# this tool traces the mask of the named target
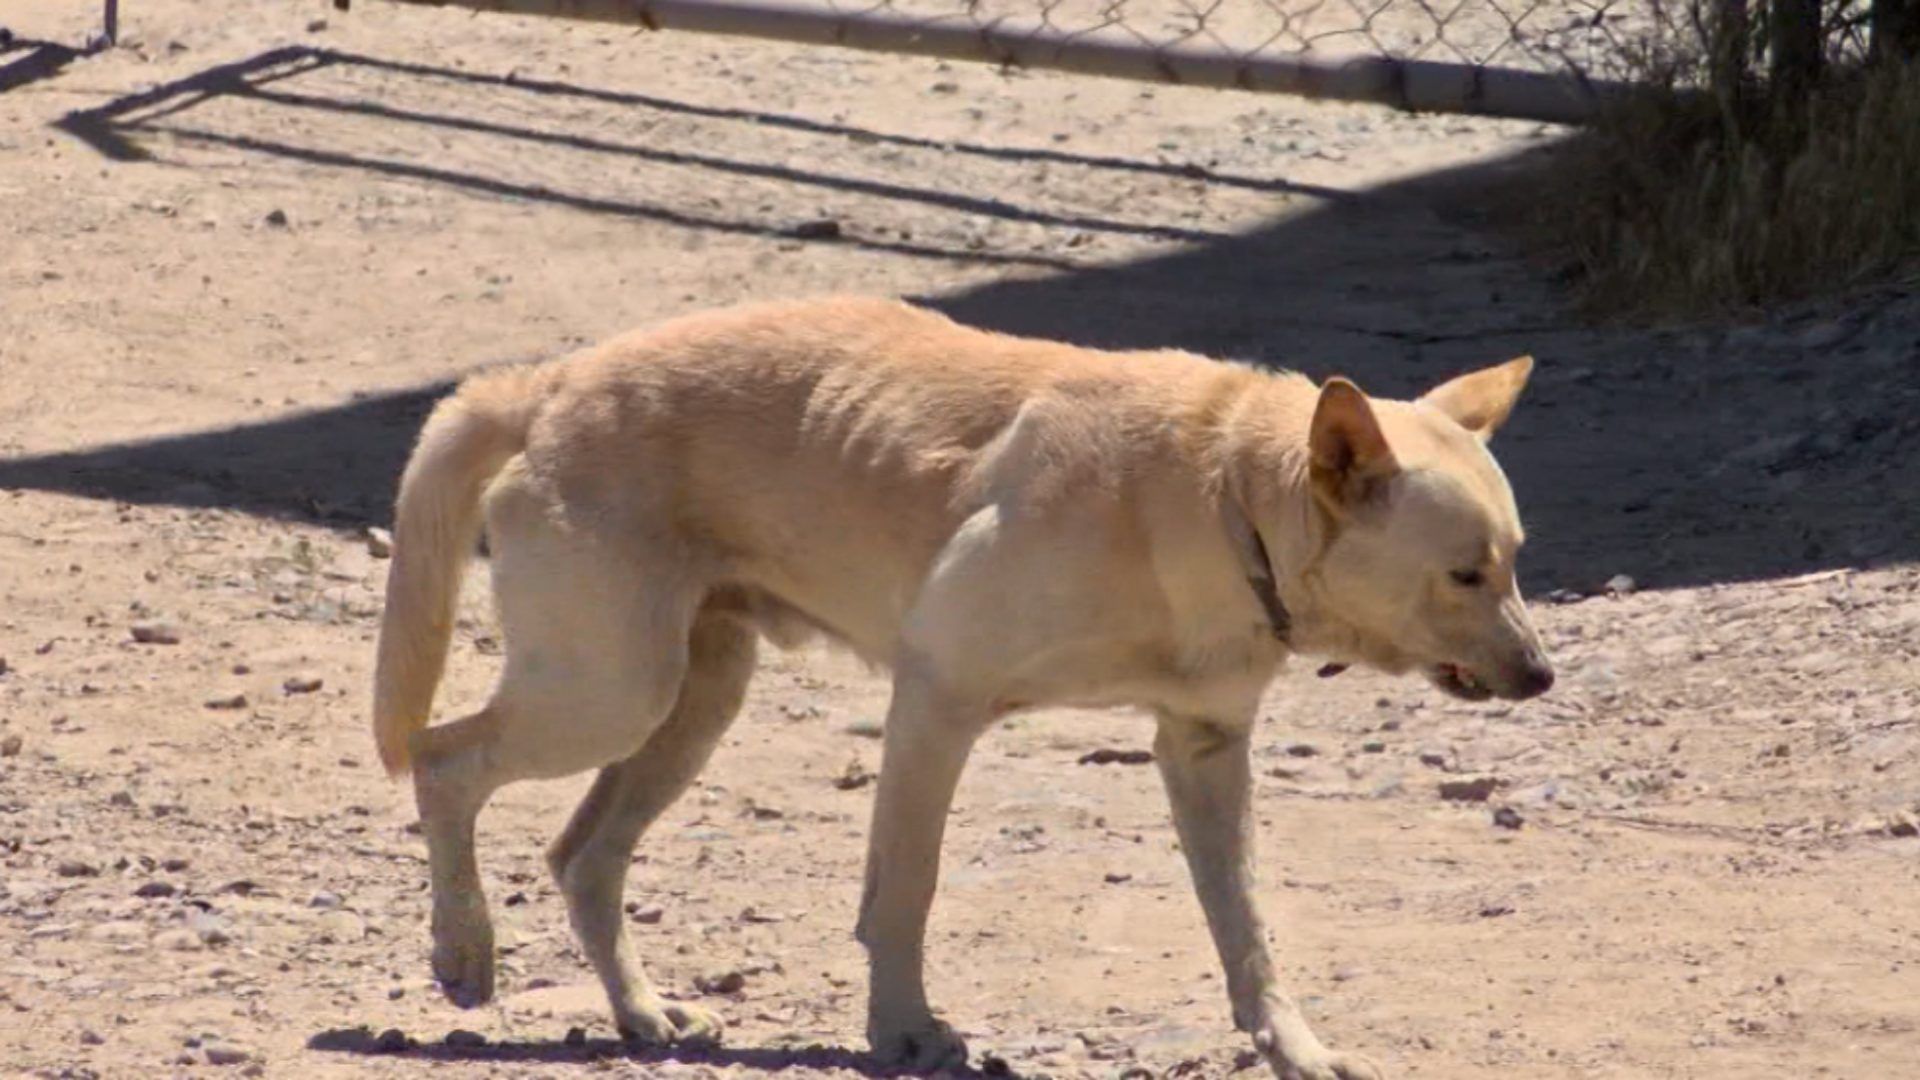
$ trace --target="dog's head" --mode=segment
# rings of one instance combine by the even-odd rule
[[[1469,700],[1530,698],[1549,689],[1555,677],[1516,586],[1516,558],[1525,538],[1509,484],[1486,444],[1509,414],[1533,367],[1529,356],[1453,379],[1413,402],[1370,399],[1345,379],[1330,379],[1321,389],[1310,429],[1310,477],[1313,496],[1327,523],[1328,539],[1315,570],[1322,598],[1355,635],[1356,660],[1394,672],[1420,668],[1445,692]]]

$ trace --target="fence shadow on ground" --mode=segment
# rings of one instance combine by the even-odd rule
[[[1920,407],[1895,391],[1916,381],[1912,363],[1849,366],[1844,336],[1820,351],[1741,352],[1716,335],[1583,328],[1568,317],[1546,274],[1505,252],[1479,209],[1536,155],[1526,154],[1345,196],[1252,177],[1204,174],[1208,182],[1327,196],[1314,207],[1237,236],[1177,236],[1186,246],[1117,266],[1061,268],[1051,277],[1006,282],[922,300],[968,323],[1109,347],[1176,347],[1323,374],[1346,372],[1374,392],[1404,397],[1465,369],[1530,351],[1542,360],[1535,384],[1496,447],[1514,481],[1533,538],[1526,558],[1529,590],[1589,589],[1622,572],[1649,586],[1696,585],[1920,558],[1920,474],[1897,466],[1920,449]],[[412,435],[443,384],[252,425],[67,454],[0,461],[0,487],[62,490],[131,501],[221,507],[348,527],[383,521]],[[62,126],[111,156],[141,156],[140,131],[220,93],[268,94],[267,85],[321,64],[389,62],[301,48],[281,50],[70,116]],[[329,161],[468,190],[551,201],[612,214],[638,213],[692,227],[765,232],[755,223],[703,221],[670,206],[603,205],[407,162]],[[918,140],[778,114],[741,112],[597,90],[398,65],[436,77],[490,80],[534,93],[597,96],[722,119],[878,140]],[[951,152],[1023,159],[1035,155],[1113,171],[1195,171],[1149,162],[963,144]],[[995,214],[1020,208],[923,187],[869,192]],[[317,161],[311,151],[249,138],[230,141],[260,154]],[[894,249],[894,253],[993,262],[996,253]],[[794,183],[834,183],[833,177],[795,170]],[[1060,215],[1058,223],[1079,229],[1098,219]]]

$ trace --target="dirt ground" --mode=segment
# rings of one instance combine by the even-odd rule
[[[851,936],[870,789],[843,779],[876,766],[885,681],[832,654],[770,655],[745,714],[699,787],[642,843],[629,888],[639,948],[670,993],[737,972],[724,1049],[627,1055],[616,1044],[540,857],[585,782],[509,788],[482,820],[481,859],[502,936],[502,999],[460,1014],[427,982],[426,876],[409,793],[373,765],[365,705],[383,568],[364,532],[383,521],[409,437],[446,381],[490,363],[547,355],[645,320],[740,299],[845,290],[914,295],[968,322],[1102,345],[1183,345],[1409,393],[1469,366],[1532,351],[1542,368],[1500,447],[1531,527],[1527,580],[1563,680],[1539,702],[1464,706],[1412,681],[1293,672],[1273,688],[1260,749],[1263,892],[1287,980],[1326,1039],[1410,1077],[1920,1077],[1920,568],[1920,297],[1882,289],[1726,326],[1592,327],[1570,317],[1552,266],[1515,256],[1493,223],[1514,197],[1507,181],[1557,133],[1497,123],[429,10],[230,0],[132,0],[120,49],[69,56],[96,13],[87,2],[0,4],[17,41],[0,55],[0,805],[0,1071],[38,1076],[463,1074],[825,1077],[862,1075],[863,957]],[[1062,712],[1021,719],[982,742],[953,817],[928,960],[934,1001],[1000,1069],[1028,1077],[1222,1077],[1247,1066],[1151,766],[1077,763],[1095,749],[1146,747],[1144,719]],[[483,695],[499,646],[476,573],[443,705],[454,710]],[[1479,779],[1487,802],[1442,799],[1441,784]]]

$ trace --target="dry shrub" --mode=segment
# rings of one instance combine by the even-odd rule
[[[1689,54],[1668,47],[1642,57],[1643,78],[1655,88],[1576,138],[1560,155],[1535,219],[1548,241],[1569,257],[1569,270],[1596,315],[1684,316],[1741,309],[1845,288],[1911,270],[1920,254],[1920,63],[1831,64],[1817,89],[1795,100],[1771,101],[1752,83],[1739,92],[1687,92],[1684,87],[1704,66],[1705,48]]]

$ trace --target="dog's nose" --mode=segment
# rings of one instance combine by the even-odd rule
[[[1530,698],[1539,696],[1550,690],[1555,681],[1555,671],[1551,665],[1543,661],[1537,661],[1528,664],[1521,674],[1518,698]]]

